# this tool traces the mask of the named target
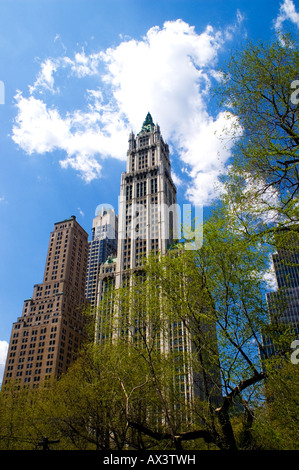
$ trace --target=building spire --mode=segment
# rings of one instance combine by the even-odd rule
[[[151,115],[150,112],[148,112],[145,121],[143,123],[142,127],[141,132],[143,131],[150,132],[154,130],[154,123]]]

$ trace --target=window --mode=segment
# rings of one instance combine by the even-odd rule
[[[151,178],[151,194],[157,193],[157,178],[153,178],[152,180]]]
[[[156,165],[155,164],[155,154],[153,150],[152,155],[152,166]]]
[[[137,183],[137,186],[136,191],[137,189],[136,196],[137,198],[146,196],[146,181],[141,181],[143,182]]]
[[[138,164],[138,170],[143,169],[147,167],[147,153],[142,153],[139,155]]]
[[[132,185],[128,185],[126,188],[126,199],[127,201],[132,199]]]

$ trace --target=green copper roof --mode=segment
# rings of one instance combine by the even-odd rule
[[[144,131],[150,132],[154,130],[154,123],[151,114],[148,112],[145,120],[142,126],[141,132]]]

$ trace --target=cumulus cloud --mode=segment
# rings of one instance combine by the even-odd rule
[[[54,63],[57,62],[48,58],[46,61],[41,64],[41,69],[35,82],[33,86],[29,86],[29,89],[31,94],[36,90],[39,88],[44,88],[54,92],[54,78],[53,74],[57,69],[58,64]]]
[[[244,19],[238,10],[235,22],[224,29],[215,29],[209,25],[199,34],[194,27],[181,20],[164,22],[163,27],[153,26],[141,40],[130,39],[121,41],[118,46],[89,55],[82,51],[73,57],[49,58],[42,63],[40,72],[33,86],[29,88],[30,96],[26,97],[19,91],[16,96],[17,115],[13,129],[12,139],[27,153],[46,153],[57,149],[65,151],[66,157],[59,162],[63,168],[73,167],[87,182],[101,176],[103,169],[102,159],[109,157],[125,160],[128,136],[131,129],[138,133],[147,112],[150,111],[155,121],[160,125],[163,136],[176,150],[181,168],[189,178],[187,196],[193,203],[208,204],[215,198],[219,174],[223,171],[230,154],[229,146],[225,147],[217,134],[227,125],[226,116],[222,113],[211,115],[208,110],[209,94],[213,81],[220,78],[215,71],[219,53],[232,38],[236,30]],[[59,91],[58,75],[59,71],[81,80],[85,77],[97,76],[97,87],[85,89],[86,105],[84,109],[62,112],[58,105],[48,106],[42,94],[48,92],[53,95]],[[176,166],[177,183],[181,181],[181,176]]]
[[[71,167],[80,173],[83,179],[87,182],[101,176],[102,167],[97,158],[99,154],[103,157],[111,156],[121,159],[125,159],[125,153],[122,149],[126,148],[128,137],[128,128],[117,119],[117,113],[110,113],[106,110],[93,108],[84,112],[80,111],[69,112],[62,116],[56,108],[49,108],[45,102],[32,96],[28,98],[23,97],[20,91],[15,97],[18,111],[13,130],[13,139],[27,154],[52,152],[57,149],[66,152],[65,160],[60,160],[61,167],[66,168]],[[112,139],[117,135],[119,139]]]
[[[296,11],[295,6],[292,0],[284,0],[284,1],[280,6],[279,13],[274,23],[275,29],[279,31],[281,30],[282,26],[285,21],[289,21],[295,25],[299,28],[299,15]]]
[[[172,179],[174,183],[176,186],[177,187],[181,186],[183,183],[182,179],[172,170],[171,175],[172,175]]]
[[[59,92],[59,87],[54,86],[55,80],[55,74],[61,69],[67,70],[70,75],[79,78],[81,78],[98,74],[98,66],[101,59],[101,53],[93,53],[87,56],[84,50],[80,52],[76,52],[73,58],[66,56],[55,58],[47,58],[45,61],[41,62],[40,71],[33,86],[29,86],[30,94],[34,94],[37,91],[42,92],[47,89],[53,93]]]
[[[213,118],[208,112],[207,107],[211,82],[215,74],[213,68],[216,64],[219,51],[225,43],[227,31],[215,31],[210,25],[200,34],[196,34],[195,28],[180,20],[173,22],[166,22],[162,29],[155,27],[150,29],[142,41],[131,40],[122,43],[116,48],[107,50],[103,57],[107,65],[108,72],[104,78],[111,87],[119,107],[127,114],[129,121],[137,129],[145,115],[145,110],[150,109],[154,117],[158,116],[160,125],[166,139],[171,141],[179,151],[180,159],[189,167],[190,185],[187,195],[193,203],[209,204],[216,196],[215,186],[221,171],[230,154],[228,147],[224,147],[217,134],[227,123],[223,112]]]

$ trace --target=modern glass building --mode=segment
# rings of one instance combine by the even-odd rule
[[[277,237],[277,252],[273,254],[272,258],[277,286],[277,290],[266,294],[269,312],[270,323],[274,328],[277,327],[277,335],[284,327],[289,328],[299,335],[299,231],[291,229],[285,231]],[[272,354],[275,354],[276,350],[270,338],[263,336],[263,350],[262,357],[267,357]]]

